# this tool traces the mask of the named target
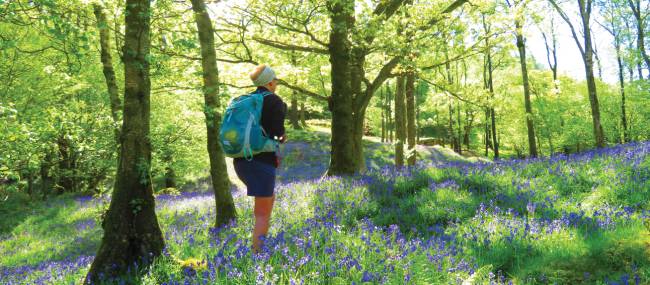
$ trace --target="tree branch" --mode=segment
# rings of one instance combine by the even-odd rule
[[[484,108],[487,106],[482,106],[479,104],[468,100],[463,98],[458,94],[452,91],[447,88],[424,78],[420,77],[419,79],[437,88],[446,92],[453,97],[454,97],[463,102],[482,108]]]
[[[575,29],[570,19],[569,18],[562,9],[558,5],[555,0],[548,0],[560,15],[563,20],[568,24],[572,33],[572,35],[583,57],[585,56],[585,51],[581,43],[580,42]]]
[[[321,54],[329,54],[329,51],[326,49],[311,47],[307,47],[283,43],[271,40],[264,39],[256,36],[252,39],[261,44],[280,49],[285,50],[292,51],[296,51],[309,52]]]
[[[367,87],[363,96],[356,102],[355,106],[366,106],[369,102],[371,98],[376,91],[390,76],[392,71],[402,60],[402,56],[395,56],[388,62],[383,66],[373,81]]]
[[[308,96],[321,101],[327,101],[328,99],[327,97],[305,89],[291,84],[281,79],[278,79],[278,83],[281,85],[285,86],[290,89],[300,92]]]
[[[440,21],[446,18],[448,16],[445,14],[449,14],[469,1],[470,0],[456,0],[452,3],[445,9],[441,12],[441,17],[432,19],[427,22],[427,24],[419,28],[419,30],[426,30],[438,23]]]

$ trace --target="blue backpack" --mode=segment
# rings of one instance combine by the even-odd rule
[[[231,101],[225,112],[221,126],[219,137],[223,150],[226,156],[234,158],[238,158],[242,157],[248,160],[252,160],[253,155],[263,152],[275,152],[279,147],[278,142],[266,136],[266,132],[261,125],[261,116],[264,97],[274,94],[268,91],[263,92],[256,92],[240,96]]]

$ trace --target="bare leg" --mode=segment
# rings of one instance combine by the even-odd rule
[[[270,197],[255,197],[254,213],[255,219],[255,225],[253,231],[253,252],[258,253],[261,247],[261,242],[259,239],[259,237],[268,233],[269,225],[270,220],[274,201],[274,196]]]

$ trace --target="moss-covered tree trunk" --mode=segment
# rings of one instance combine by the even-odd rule
[[[407,165],[414,166],[416,162],[416,136],[415,113],[415,72],[409,72],[406,76],[405,97],[406,95],[406,109],[407,141],[408,145],[407,158]]]
[[[150,174],[151,158],[150,123],[150,84],[148,59],[150,43],[150,0],[128,0],[126,4],[126,22],[124,54],[125,72],[125,90],[122,131],[119,160],[115,184],[110,205],[102,224],[104,235],[98,252],[85,279],[85,284],[98,283],[101,277],[106,278],[119,276],[134,271],[133,265],[138,262],[138,268],[145,268],[156,257],[160,255],[164,246],[164,240],[155,213],[155,203]]]
[[[204,112],[206,117],[207,139],[207,145],[210,162],[210,172],[216,200],[216,226],[221,226],[226,224],[236,217],[236,210],[230,190],[230,186],[225,159],[221,146],[218,139],[220,128],[221,119],[220,106],[218,95],[219,90],[218,71],[216,61],[216,55],[214,39],[214,32],[210,18],[203,0],[191,0],[198,32],[201,49],[204,89],[203,87],[204,99]]]
[[[395,152],[395,166],[399,168],[404,166],[404,144],[406,140],[406,121],[405,114],[406,116],[405,95],[405,76],[399,76],[397,80],[395,96],[395,129],[396,133]]]
[[[524,92],[525,110],[525,117],[527,128],[529,151],[529,155],[532,157],[537,157],[538,155],[535,133],[533,119],[532,106],[530,96],[530,87],[527,67],[526,58],[526,50],[525,41],[523,34],[521,20],[515,20],[516,36],[516,43],[519,53],[520,62]]]
[[[339,175],[354,174],[356,170],[353,130],[354,129],[352,92],[351,83],[350,53],[351,45],[349,38],[354,18],[354,0],[330,0],[326,2],[330,18],[329,54],[330,54],[332,88],[331,107],[332,117],[331,158],[328,175]]]

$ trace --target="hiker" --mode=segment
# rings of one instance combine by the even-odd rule
[[[247,195],[255,197],[254,210],[255,223],[252,236],[253,252],[259,252],[261,245],[260,236],[268,234],[269,225],[275,196],[274,191],[276,175],[276,169],[280,164],[280,159],[275,151],[263,152],[253,155],[252,158],[240,157],[234,159],[234,167],[237,175],[247,188]],[[280,97],[275,94],[278,82],[274,72],[269,66],[259,65],[250,73],[250,77],[257,89],[253,93],[264,93],[260,125],[267,137],[283,144],[286,140],[284,123],[287,107]]]

